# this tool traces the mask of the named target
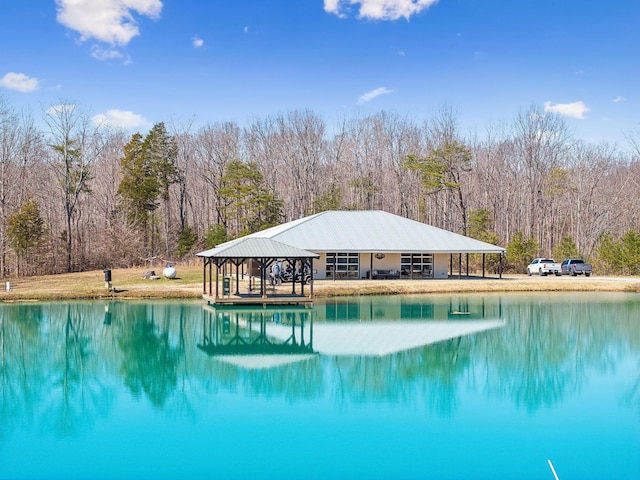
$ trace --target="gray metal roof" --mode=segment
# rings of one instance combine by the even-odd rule
[[[269,238],[285,244],[316,252],[356,252],[449,253],[496,253],[505,252],[504,248],[382,211],[327,211],[318,214],[296,220],[254,233],[244,238]]]
[[[198,253],[197,256],[204,257],[233,258],[243,259],[248,258],[318,258],[319,256],[315,253],[268,238],[246,236],[220,245],[212,249]]]

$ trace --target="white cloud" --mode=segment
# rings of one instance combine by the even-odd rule
[[[249,32],[249,26],[245,26],[244,28],[244,32],[245,34]]]
[[[127,45],[131,39],[139,34],[137,23],[133,16],[132,12],[155,19],[159,17],[163,5],[161,0],[56,0],[57,8],[57,21],[68,28],[80,33],[80,42],[92,38],[113,45]]]
[[[149,122],[142,116],[129,111],[125,111],[117,109],[109,109],[106,113],[95,115],[92,119],[93,123],[99,125],[104,125],[127,129],[135,129],[135,128],[148,126]]]
[[[91,50],[91,56],[97,59],[102,61],[111,60],[118,60],[123,58],[123,53],[115,49],[104,49],[97,46],[93,46]]]
[[[350,11],[352,6],[359,6],[358,13],[358,17],[367,19],[378,20],[396,20],[403,17],[408,20],[412,15],[417,14],[435,4],[439,0],[324,0],[324,10],[328,13],[335,14],[340,18],[344,18],[348,15],[344,11]]]
[[[359,97],[357,104],[361,105],[372,100],[373,99],[381,95],[386,94],[392,93],[392,91],[384,87],[381,87],[366,93]]]
[[[63,113],[70,113],[74,112],[77,108],[75,104],[57,104],[50,107],[45,110],[48,115],[55,115]]]
[[[341,18],[345,18],[345,15],[340,12],[340,0],[324,0],[324,9],[327,13],[331,13],[336,15]]]
[[[613,100],[614,103],[618,103],[626,101],[626,98],[621,96],[618,96],[613,99]]]
[[[39,81],[35,78],[31,78],[23,73],[7,72],[0,80],[0,86],[4,87],[8,89],[15,90],[24,93],[28,93],[37,90],[39,86]]]
[[[571,103],[563,104],[553,104],[550,102],[545,102],[544,107],[545,112],[556,113],[563,116],[571,117],[579,119],[585,119],[585,114],[591,110],[581,101]]]
[[[200,38],[196,37],[194,37],[193,40],[193,44],[194,48],[199,48],[203,46],[204,44],[204,40]]]

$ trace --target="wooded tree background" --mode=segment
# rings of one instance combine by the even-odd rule
[[[170,261],[195,261],[193,254],[227,240],[276,224],[331,209],[379,209],[507,247],[508,268],[519,273],[533,256],[583,256],[596,265],[598,273],[640,274],[640,128],[625,133],[626,145],[593,144],[574,138],[561,117],[533,106],[517,112],[512,120],[466,137],[459,131],[456,112],[444,106],[423,123],[385,110],[366,117],[345,118],[332,128],[311,110],[294,111],[255,120],[244,128],[230,121],[195,127],[193,121],[178,125],[156,124],[148,132],[128,133],[92,123],[92,117],[71,102],[62,102],[42,113],[42,123],[32,113],[16,111],[0,96],[0,274],[4,277],[147,265]]]

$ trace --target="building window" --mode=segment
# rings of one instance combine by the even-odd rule
[[[401,253],[401,274],[402,278],[433,278],[433,254],[421,253]]]
[[[326,265],[325,272],[327,278],[346,279],[357,279],[359,276],[359,253],[351,253],[340,252],[336,253],[326,253]]]

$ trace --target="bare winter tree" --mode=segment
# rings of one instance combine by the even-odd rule
[[[546,245],[549,251],[553,246],[548,243],[548,235],[553,228],[553,220],[548,213],[548,206],[545,194],[545,185],[552,170],[562,166],[565,160],[570,138],[566,125],[558,115],[541,111],[538,107],[532,106],[528,110],[519,112],[513,124],[512,138],[513,146],[513,156],[511,160],[511,166],[522,180],[518,187],[521,193],[520,205],[523,207],[521,211],[522,230],[524,234],[533,236],[540,245]]]
[[[410,119],[385,110],[365,117],[344,117],[330,134],[325,121],[310,110],[298,110],[253,121],[244,129],[229,121],[196,128],[194,121],[174,127],[162,137],[177,148],[171,159],[174,169],[161,178],[163,198],[157,205],[163,228],[154,233],[167,255],[200,244],[217,244],[228,235],[242,234],[277,221],[292,219],[330,209],[380,209],[463,233],[472,216],[496,234],[500,245],[507,246],[517,234],[536,243],[545,256],[568,237],[585,256],[599,255],[599,245],[605,235],[617,240],[640,226],[640,129],[626,132],[627,152],[614,145],[574,142],[561,118],[533,106],[500,125],[489,126],[483,136],[464,137],[459,131],[456,111],[444,106],[419,126]],[[55,272],[112,265],[134,266],[150,257],[129,210],[116,195],[123,178],[119,162],[125,154],[129,134],[99,127],[73,104],[63,103],[46,111],[47,132],[39,131],[29,115],[17,113],[0,97],[0,276],[10,271],[16,256],[7,239],[7,219],[20,210],[27,200],[35,199],[44,225],[44,244],[38,255],[29,255],[26,272]],[[240,207],[246,199],[236,196],[248,179],[242,175],[257,178],[248,191],[268,194],[270,203],[252,203],[253,215],[236,215],[230,221],[230,198]],[[406,168],[409,157],[425,160],[425,171]],[[132,191],[138,191],[143,174],[134,173],[130,180]]]
[[[61,189],[65,216],[66,229],[64,233],[66,238],[66,267],[68,272],[72,272],[73,221],[81,195],[89,192],[88,183],[92,174],[92,168],[99,158],[104,146],[104,141],[101,134],[101,127],[95,125],[87,114],[79,111],[76,105],[68,102],[63,102],[46,110],[44,119],[49,128],[49,142],[51,149],[50,164]]]
[[[214,225],[222,225],[226,227],[226,220],[220,193],[222,180],[226,166],[232,161],[241,157],[240,129],[235,123],[228,122],[209,125],[201,129],[193,138],[194,144],[195,168],[193,185],[196,190],[197,194],[192,196],[194,208],[194,219],[199,219],[196,225],[196,231],[203,235]]]
[[[181,125],[172,125],[171,129],[177,146],[177,153],[175,162],[176,172],[176,184],[178,188],[178,214],[180,226],[180,231],[184,230],[187,224],[187,207],[190,202],[190,192],[188,186],[191,176],[190,174],[193,167],[195,143],[190,132],[193,126],[193,120]]]
[[[288,206],[285,217],[290,219],[294,219],[313,211],[313,205],[317,196],[317,186],[320,169],[324,161],[326,145],[325,134],[326,127],[324,121],[310,111],[294,111],[286,115],[278,116],[276,120],[278,129],[279,147],[282,163],[274,189],[279,198],[283,199]]]
[[[412,153],[420,151],[420,133],[418,128],[407,119],[390,112],[383,111],[365,118],[358,122],[356,126],[358,130],[355,137],[358,141],[356,156],[361,156],[364,160],[363,165],[366,172],[362,177],[363,181],[355,183],[362,193],[367,194],[366,186],[371,183],[369,187],[372,198],[372,208],[384,210],[397,214],[408,216],[412,210],[409,199],[412,195],[411,175],[403,165],[405,158]],[[414,213],[418,212],[413,208]]]
[[[25,135],[28,128],[21,120],[19,115],[0,96],[0,232],[0,274],[3,278],[7,273],[7,255],[8,247],[7,224],[8,217],[20,206],[22,198],[20,187],[22,183],[20,180],[22,171],[21,166],[24,150],[30,146]]]
[[[87,220],[85,227],[87,231],[83,233],[83,249],[89,251],[90,259],[89,263],[96,268],[105,268],[109,266],[129,266],[139,261],[142,244],[133,225],[128,223],[127,214],[118,208],[117,190],[122,178],[119,161],[125,145],[128,141],[128,134],[121,130],[105,131],[105,142],[100,160],[93,167],[94,174],[90,181],[91,196],[85,208]]]
[[[472,210],[483,210],[488,212],[490,221],[494,228],[496,234],[508,244],[510,240],[513,212],[516,213],[516,189],[511,186],[517,185],[520,180],[512,175],[513,170],[508,167],[511,149],[511,144],[506,140],[508,136],[501,125],[493,125],[487,127],[484,138],[475,137],[470,142],[473,153],[473,166],[469,190],[469,205]]]
[[[426,221],[442,228],[462,232],[466,230],[467,222],[466,218],[468,208],[466,199],[469,191],[469,175],[472,165],[472,153],[465,144],[459,132],[458,125],[457,112],[449,106],[442,106],[422,128],[424,151],[423,155],[412,157],[406,166],[420,167],[424,197],[421,210]]]
[[[320,172],[326,160],[325,122],[308,110],[306,111],[294,111],[287,114],[256,120],[245,130],[244,139],[248,161],[256,163],[263,174],[266,186],[285,202],[285,219],[293,219],[312,212],[319,190]]]
[[[593,253],[597,242],[603,233],[615,227],[619,216],[611,216],[611,212],[620,211],[620,207],[626,195],[623,185],[619,185],[616,173],[620,168],[616,161],[617,154],[614,147],[608,144],[590,145],[578,141],[570,152],[561,187],[569,202],[560,206],[555,216],[556,224],[564,215],[569,221],[562,223],[567,226],[562,230],[562,234],[571,238],[575,243],[579,252],[589,255]]]

